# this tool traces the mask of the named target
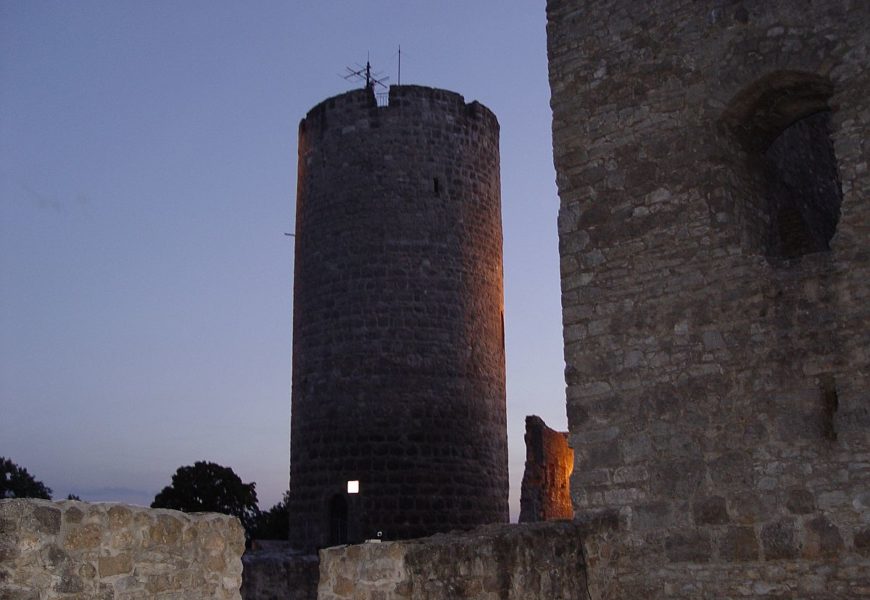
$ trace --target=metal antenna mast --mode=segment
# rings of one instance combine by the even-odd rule
[[[367,61],[364,67],[358,64],[356,70],[346,66],[347,73],[343,76],[345,80],[354,81],[365,81],[365,87],[369,89],[374,89],[377,85],[387,89],[386,81],[390,78],[378,72],[373,73],[369,59],[367,57]]]

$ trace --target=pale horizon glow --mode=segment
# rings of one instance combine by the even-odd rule
[[[395,82],[399,43],[402,49],[402,82],[452,90],[489,107],[500,121],[505,281],[505,323],[511,515],[516,518],[525,453],[524,416],[537,413],[554,429],[566,429],[556,215],[558,204],[552,160],[544,3],[389,1],[374,3],[261,3],[254,10],[231,2],[139,3],[126,1],[73,3],[9,2],[0,4],[0,451],[52,489],[57,500],[73,493],[85,500],[149,504],[178,467],[206,459],[231,468],[246,482],[255,481],[261,509],[279,502],[288,485],[293,241],[296,165],[298,122],[318,102],[356,87],[339,75],[369,57],[374,68]]]

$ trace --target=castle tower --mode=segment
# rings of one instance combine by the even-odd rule
[[[292,542],[305,549],[376,537],[381,531],[384,539],[408,538],[508,519],[508,507],[498,120],[489,109],[452,92],[416,86],[392,86],[388,105],[378,106],[372,89],[351,91],[317,104],[300,123],[294,294],[290,505]],[[359,482],[359,493],[348,493],[350,481]]]

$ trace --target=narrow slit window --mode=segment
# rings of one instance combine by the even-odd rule
[[[434,179],[433,177],[433,191],[436,196],[440,196],[440,184],[439,180],[436,176]]]

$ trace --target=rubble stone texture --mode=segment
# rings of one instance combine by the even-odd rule
[[[587,596],[583,551],[581,543],[585,530],[575,522],[495,525],[481,527],[471,532],[445,534],[409,541],[364,544],[324,549],[320,553],[320,580],[318,595],[319,600],[462,600],[524,600],[535,599],[586,600]]]
[[[566,433],[555,431],[548,427],[540,417],[527,415],[525,438],[527,454],[521,488],[519,522],[533,522],[573,518],[573,510],[570,492],[570,477],[573,470],[574,456],[573,450],[568,446]]]
[[[618,508],[623,529],[590,545],[591,586],[602,597],[770,597],[854,598],[870,596],[870,244],[870,148],[870,3],[844,0],[739,2],[734,1],[547,0],[554,157],[561,203],[559,222],[568,419],[575,462],[571,493],[577,517],[607,508]]]
[[[243,571],[241,593],[242,600],[317,600],[317,584],[319,575],[317,555],[299,555],[292,552],[287,542],[267,541],[255,541],[256,547],[246,551],[242,557]]]
[[[407,538],[508,520],[503,313],[502,246],[499,169],[498,122],[488,108],[452,92],[416,86],[391,86],[388,106],[377,106],[372,89],[357,90],[331,98],[314,107],[300,123],[295,267],[290,489],[291,543],[304,550],[374,538],[381,532],[384,539]],[[359,480],[359,495],[345,492],[348,480]]]
[[[74,501],[55,502],[31,499],[0,499],[0,598],[12,600],[46,600],[78,598],[83,600],[206,599],[238,600],[242,573],[241,556],[244,550],[244,531],[237,518],[211,513],[188,514],[170,510],[144,508],[119,504],[90,504]]]

